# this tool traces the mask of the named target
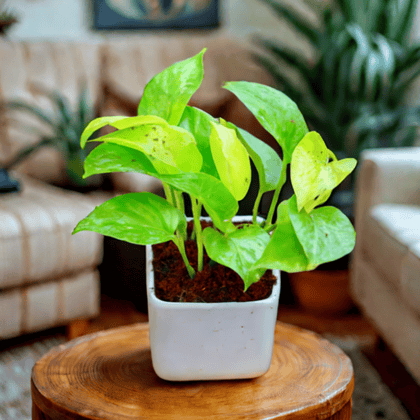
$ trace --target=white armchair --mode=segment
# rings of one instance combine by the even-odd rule
[[[351,286],[354,300],[374,325],[378,332],[420,385],[420,154],[420,148],[405,148],[403,149],[377,149],[365,151],[362,155],[357,176],[355,221],[357,235],[356,246],[352,263]]]

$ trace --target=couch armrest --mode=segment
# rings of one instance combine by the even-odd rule
[[[356,230],[358,237],[358,243],[361,243],[367,215],[371,207],[383,203],[408,204],[420,205],[420,147],[414,148],[374,149],[364,151],[361,156],[356,182],[355,218]],[[356,254],[358,248],[356,245]]]

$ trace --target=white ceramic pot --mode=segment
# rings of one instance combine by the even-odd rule
[[[272,270],[277,280],[270,297],[264,300],[249,302],[204,303],[180,303],[166,302],[157,298],[154,292],[154,277],[152,264],[153,256],[151,246],[146,246],[147,287],[149,322],[149,332],[153,366],[156,373],[162,379],[173,381],[210,380],[253,378],[263,375],[270,368],[274,341],[274,335],[280,291],[280,274],[278,270]]]

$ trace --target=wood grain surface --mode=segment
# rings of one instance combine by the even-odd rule
[[[33,420],[62,419],[187,419],[318,419],[351,420],[351,397],[354,386],[353,369],[349,358],[337,347],[314,333],[286,324],[278,323],[276,327],[275,343],[272,363],[268,372],[259,378],[245,380],[173,383],[159,379],[153,370],[148,336],[148,324],[138,324],[84,336],[53,349],[35,364],[32,374]]]

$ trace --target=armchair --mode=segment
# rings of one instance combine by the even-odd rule
[[[404,148],[399,149],[378,149],[368,150],[362,153],[356,184],[356,203],[355,220],[357,237],[351,272],[351,287],[354,300],[373,324],[380,335],[398,357],[415,379],[420,385],[420,191],[420,148]]]

